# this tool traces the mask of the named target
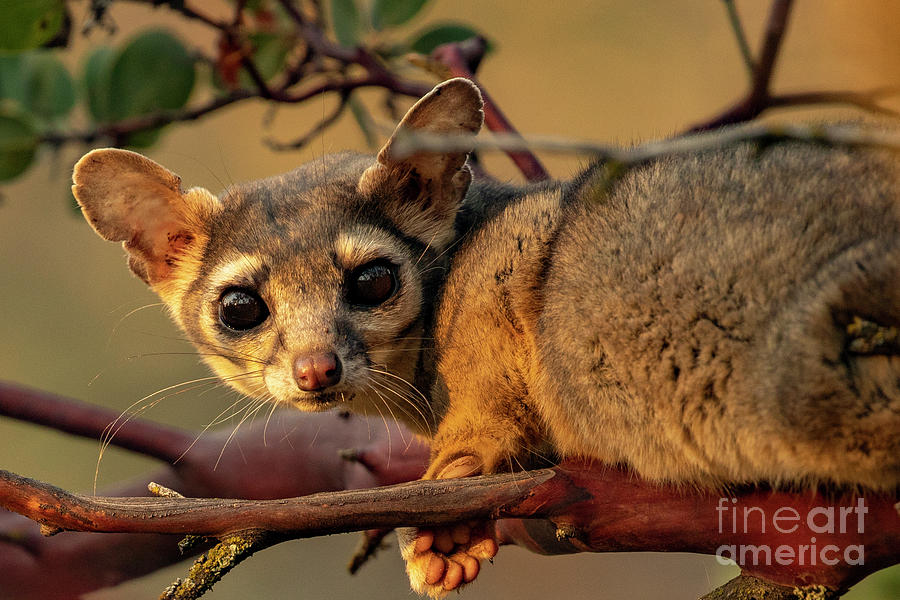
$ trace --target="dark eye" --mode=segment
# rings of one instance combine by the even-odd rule
[[[230,329],[241,331],[253,328],[265,321],[269,314],[268,307],[255,291],[245,288],[227,288],[220,297],[218,311],[220,322]]]
[[[370,307],[380,305],[394,295],[398,288],[398,282],[396,272],[397,266],[387,260],[378,260],[363,265],[350,272],[347,282],[347,299],[351,304]]]

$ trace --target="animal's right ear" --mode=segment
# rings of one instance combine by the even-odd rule
[[[149,285],[154,287],[178,278],[180,269],[190,262],[198,262],[207,240],[204,223],[221,208],[219,201],[207,190],[200,188],[182,191],[180,178],[157,163],[134,152],[111,148],[94,150],[82,157],[74,167],[72,191],[86,218],[98,234],[106,240],[122,242],[129,255],[129,268]]]
[[[376,162],[364,172],[357,186],[362,194],[378,199],[379,207],[405,233],[439,249],[451,241],[456,213],[471,181],[471,173],[466,164],[469,149],[440,152],[417,152],[407,156],[399,156],[395,141],[405,133],[456,136],[475,135],[480,129],[484,120],[482,96],[475,84],[464,78],[455,78],[441,83],[416,103],[406,114],[392,136],[378,154]]]

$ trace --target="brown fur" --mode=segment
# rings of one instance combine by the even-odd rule
[[[739,483],[859,486],[885,491],[900,486],[900,356],[850,353],[846,325],[856,316],[887,326],[900,326],[900,223],[896,158],[876,151],[833,149],[795,143],[775,145],[757,154],[749,144],[652,162],[609,183],[596,168],[569,184],[520,189],[471,183],[463,152],[396,157],[391,139],[375,159],[351,154],[329,156],[284,175],[234,187],[217,200],[204,190],[180,191],[180,179],[147,159],[119,150],[95,150],[76,165],[74,192],[90,222],[104,238],[124,242],[134,271],[159,292],[180,324],[224,380],[245,393],[316,411],[342,404],[359,411],[392,414],[434,438],[429,478],[524,467],[558,455],[581,455],[627,465],[646,478],[705,486]],[[474,134],[482,123],[480,94],[468,81],[451,79],[420,101],[398,127],[435,133]],[[397,266],[398,292],[379,306],[362,309],[346,301],[347,273],[378,258]],[[271,310],[268,320],[249,332],[228,331],[218,320],[217,305],[223,291],[235,285],[255,290]],[[311,352],[335,352],[345,367],[339,384],[314,394],[298,389],[290,368],[296,356]],[[441,585],[425,583],[434,551],[415,552],[416,536],[407,532],[404,553],[415,589],[441,595]],[[457,547],[456,567],[489,555],[477,539]]]
[[[900,324],[900,222],[897,160],[883,153],[788,144],[766,150],[759,158],[748,143],[688,157],[665,159],[628,173],[606,194],[597,196],[593,179],[571,193],[557,192],[530,196],[490,222],[456,257],[438,313],[436,331],[440,352],[436,401],[448,402],[446,423],[465,414],[465,430],[507,431],[504,441],[455,434],[443,423],[437,435],[484,457],[491,470],[497,463],[492,446],[504,447],[512,458],[522,454],[510,437],[519,436],[520,448],[531,445],[511,408],[524,403],[541,418],[562,456],[583,455],[630,466],[647,478],[712,486],[728,483],[829,483],[891,490],[900,484],[900,356],[854,356],[847,351],[846,326],[854,314],[890,326]],[[446,462],[465,451],[440,445]]]

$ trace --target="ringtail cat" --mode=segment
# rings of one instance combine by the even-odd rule
[[[855,318],[885,328],[900,326],[900,201],[896,158],[881,151],[783,143],[758,151],[747,143],[653,161],[609,181],[598,163],[570,182],[519,188],[472,181],[466,152],[397,154],[394,142],[404,131],[475,135],[483,121],[481,96],[473,83],[455,78],[439,85],[412,107],[377,157],[346,153],[323,157],[286,174],[231,187],[218,197],[201,188],[183,189],[179,177],[139,154],[117,149],[93,150],[75,165],[73,191],[89,223],[106,240],[124,242],[130,269],[160,295],[173,316],[223,380],[247,394],[313,411],[343,406],[364,413],[391,413],[432,439],[432,460],[425,478],[455,477],[515,468],[550,445],[558,456],[584,456],[626,466],[647,479],[713,487],[729,483],[828,484],[894,491],[900,483],[900,357],[886,352],[855,352],[846,331]],[[437,596],[475,578],[479,560],[497,552],[489,527],[408,533],[402,549],[414,589]]]

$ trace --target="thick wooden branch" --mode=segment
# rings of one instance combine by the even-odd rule
[[[828,496],[757,489],[719,494],[650,483],[621,470],[572,460],[552,469],[454,480],[420,481],[381,488],[317,494],[304,497],[270,501],[174,498],[118,498],[81,496],[6,472],[0,473],[0,504],[52,528],[84,531],[198,534],[220,538],[244,532],[266,532],[288,539],[367,529],[403,526],[436,526],[471,519],[511,519],[500,523],[499,532],[501,543],[516,543],[536,552],[554,554],[589,551],[680,551],[715,554],[736,560],[747,573],[784,586],[822,585],[840,591],[878,569],[900,562],[900,515],[896,509],[897,498],[874,494]]]
[[[0,505],[24,515],[46,526],[72,531],[192,534],[219,537],[246,530],[258,530],[281,533],[299,538],[415,523],[435,526],[465,520],[529,515],[538,509],[532,506],[517,509],[533,488],[557,477],[552,470],[536,472],[455,480],[420,481],[373,489],[317,494],[298,498],[275,500],[227,500],[207,498],[149,497],[133,498],[93,497],[69,493],[59,488],[0,470]],[[544,516],[555,507],[548,504],[540,509],[539,516]],[[560,501],[571,503],[565,494],[557,494]]]

